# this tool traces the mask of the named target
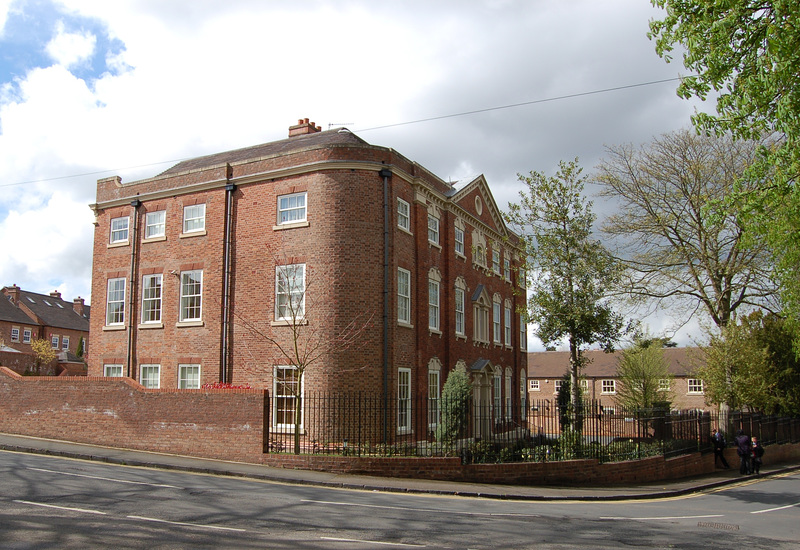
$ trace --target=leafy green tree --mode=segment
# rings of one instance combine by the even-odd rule
[[[634,303],[652,310],[669,309],[673,316],[684,322],[699,309],[707,314],[716,326],[725,326],[739,309],[759,307],[774,311],[778,309],[775,298],[777,287],[772,276],[772,257],[762,239],[748,235],[738,212],[723,203],[758,156],[758,143],[753,141],[734,141],[728,136],[720,137],[700,136],[686,130],[659,136],[641,148],[626,145],[608,148],[607,158],[599,165],[596,181],[602,185],[601,194],[619,203],[619,211],[606,219],[602,229],[618,246],[618,253],[626,275],[620,279],[620,290],[631,298]],[[754,189],[755,185],[741,179],[741,188]]]
[[[582,171],[576,160],[569,162],[560,161],[558,172],[553,176],[531,171],[528,176],[518,175],[528,189],[520,192],[521,202],[510,204],[506,220],[521,236],[526,247],[527,257],[526,272],[529,278],[528,320],[536,324],[535,333],[546,346],[566,339],[569,345],[572,387],[576,386],[582,364],[581,347],[597,343],[607,351],[613,350],[614,343],[623,335],[623,318],[614,311],[608,301],[609,289],[613,287],[620,272],[618,263],[600,242],[593,238],[592,227],[595,217],[591,209],[593,204],[583,197],[585,178],[580,175]],[[578,411],[580,404],[578,392],[573,395],[573,408]]]
[[[662,389],[662,383],[672,380],[661,344],[655,338],[633,346],[624,350],[617,367],[617,376],[620,382],[616,395],[616,402],[624,408],[635,409],[653,409],[656,405],[668,407],[672,399],[671,393]]]
[[[786,322],[778,316],[754,312],[736,323],[732,323],[723,329],[720,334],[712,337],[709,345],[705,350],[705,364],[697,372],[703,380],[706,399],[709,403],[729,405],[733,409],[748,409],[769,414],[795,415],[800,413],[800,361],[791,349],[792,335]]]
[[[458,366],[449,373],[442,389],[441,404],[441,419],[435,431],[436,440],[442,444],[451,445],[466,429],[469,416],[468,414],[470,401],[472,394],[472,386],[465,368]]]
[[[580,383],[573,384],[571,380],[572,374],[568,371],[562,376],[556,402],[558,409],[560,427],[562,431],[571,430],[580,433],[583,425],[583,392]]]
[[[683,51],[683,63],[693,74],[682,79],[677,95],[685,98],[696,97],[704,99],[717,94],[716,114],[698,113],[692,118],[696,128],[708,133],[730,133],[737,138],[758,139],[764,134],[773,136],[773,142],[762,150],[760,161],[751,169],[750,179],[761,182],[756,190],[743,189],[729,198],[728,204],[747,213],[748,223],[764,236],[775,255],[782,296],[792,320],[800,319],[800,187],[798,181],[800,166],[800,89],[797,84],[800,73],[800,2],[792,0],[749,0],[727,1],[705,0],[651,0],[654,5],[666,10],[664,19],[650,21],[650,38],[656,40],[656,52],[669,62],[676,47]]]

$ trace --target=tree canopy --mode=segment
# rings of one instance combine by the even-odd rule
[[[619,261],[626,267],[619,287],[637,303],[660,309],[669,309],[686,321],[698,307],[705,311],[716,326],[726,326],[739,308],[760,307],[773,311],[778,308],[775,298],[777,287],[772,278],[772,257],[762,239],[748,232],[737,211],[731,209],[724,203],[739,181],[742,189],[753,189],[755,185],[741,179],[758,156],[759,142],[745,140],[734,141],[730,136],[715,137],[698,135],[687,130],[662,135],[638,149],[630,145],[608,147],[606,159],[598,166],[596,180],[601,186],[601,194],[617,201],[620,209],[604,221],[603,230],[618,246]]]
[[[745,0],[720,2],[713,0],[652,0],[653,5],[666,10],[664,19],[650,21],[650,37],[656,41],[656,52],[669,62],[676,47],[683,51],[683,65],[694,73],[682,79],[677,92],[683,98],[717,96],[716,114],[698,113],[692,118],[696,128],[708,133],[730,132],[735,138],[756,139],[765,134],[773,135],[774,141],[762,149],[762,155],[751,171],[751,180],[760,182],[758,187],[750,191],[743,189],[729,197],[729,204],[746,213],[749,224],[763,234],[775,256],[783,299],[791,314],[791,319],[797,320],[800,313],[800,189],[797,184],[800,167],[800,73],[800,3],[795,0]]]
[[[673,377],[669,372],[661,343],[663,339],[649,339],[624,350],[617,367],[617,375],[620,381],[616,396],[616,401],[625,408],[636,409],[651,409],[658,403],[670,403],[672,399],[671,392],[663,387],[662,383],[669,382]]]
[[[609,291],[619,274],[618,264],[602,244],[593,238],[592,227],[595,217],[592,211],[592,203],[584,198],[585,177],[580,176],[582,171],[576,159],[570,162],[561,161],[557,173],[553,176],[531,171],[528,176],[518,175],[527,188],[520,193],[521,202],[510,204],[506,221],[521,234],[527,253],[526,271],[529,281],[528,319],[536,325],[535,332],[546,346],[567,339],[570,349],[573,387],[576,383],[582,360],[580,353],[582,346],[598,343],[609,352],[623,333],[623,318],[611,308],[607,298]]]

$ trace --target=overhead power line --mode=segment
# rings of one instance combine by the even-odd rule
[[[403,126],[476,114],[507,109],[587,96],[600,94],[672,82],[680,81],[683,77],[674,77],[672,78],[652,81],[576,93],[510,104],[454,113],[420,119],[355,130],[359,132],[366,132],[376,130]],[[181,162],[189,158],[163,161],[122,168],[117,168],[99,171],[17,182],[13,183],[0,184],[0,188],[21,185],[53,181],[111,173],[154,166],[164,164]]]

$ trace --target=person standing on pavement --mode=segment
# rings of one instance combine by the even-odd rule
[[[724,451],[727,445],[727,443],[723,433],[717,428],[712,435],[712,441],[714,449],[715,465],[716,466],[718,457],[719,458],[724,469],[729,469],[730,467],[724,455]]]
[[[737,448],[737,453],[740,458],[740,474],[745,475],[751,473],[750,469],[751,467],[751,438],[740,429],[737,433],[735,441]]]
[[[764,453],[764,448],[760,444],[757,439],[754,435],[751,439],[751,472],[759,475],[762,462],[762,458]]]

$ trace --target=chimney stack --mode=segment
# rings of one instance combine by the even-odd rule
[[[50,293],[50,295],[51,297],[56,299],[61,300],[61,294],[59,291],[55,290]]]
[[[73,309],[75,313],[82,317],[84,316],[84,299],[80,297],[73,299]]]
[[[10,287],[5,287],[3,290],[6,295],[15,306],[19,306],[20,293],[20,289],[15,283]]]
[[[289,131],[289,138],[302,135],[306,135],[319,132],[321,131],[321,127],[314,124],[314,122],[309,122],[308,118],[303,119],[299,119],[297,125],[290,126]]]

